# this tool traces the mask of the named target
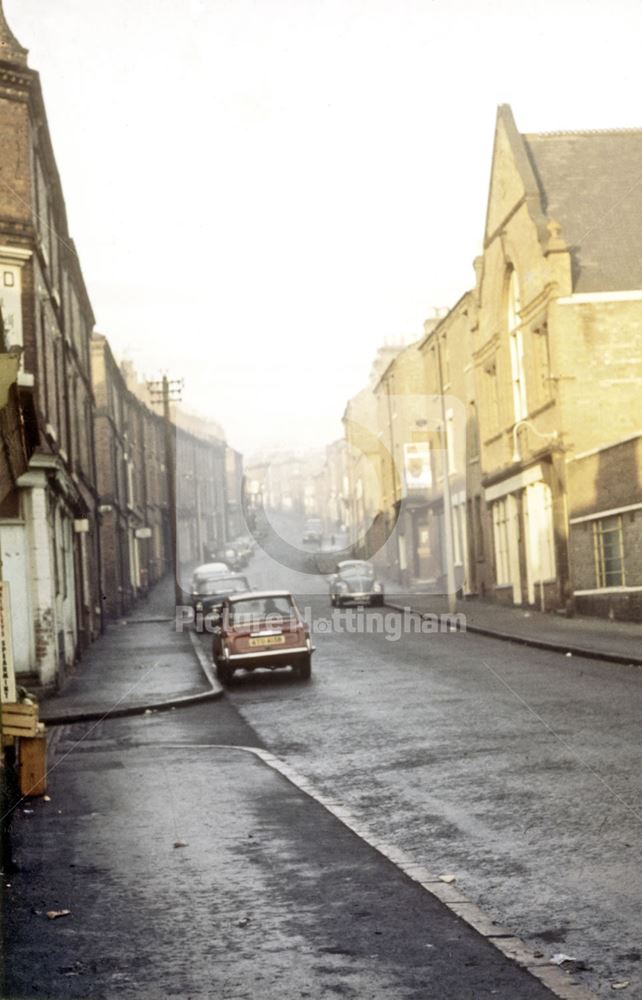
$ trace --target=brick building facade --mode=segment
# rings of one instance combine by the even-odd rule
[[[125,614],[142,594],[172,567],[169,492],[166,461],[166,430],[163,418],[153,409],[148,387],[139,381],[130,364],[117,365],[105,336],[94,334],[92,341],[92,366],[96,404],[96,458],[98,475],[103,605],[107,619]],[[229,519],[229,507],[239,510],[243,459],[225,443],[219,426],[193,417],[172,405],[171,443],[175,461],[177,557],[180,587],[188,593],[193,565],[211,560],[228,539],[239,533]],[[228,477],[228,452],[235,456],[235,476]]]
[[[449,549],[452,553],[454,588],[463,595],[485,595],[493,583],[486,502],[481,480],[479,423],[472,355],[476,303],[473,294],[468,291],[436,325],[432,320],[420,347],[425,367],[425,393],[431,404],[430,421],[428,425],[429,460],[429,487],[426,492],[427,504],[418,510],[415,528],[417,576],[424,582],[434,583],[440,592],[445,592],[448,582],[445,578]],[[448,496],[450,517],[446,522]]]
[[[28,67],[27,54],[8,28],[0,2],[0,353],[19,359],[0,422],[8,465],[0,468],[4,483],[0,506],[0,578],[9,594],[15,671],[25,683],[55,686],[109,618],[127,613],[134,601],[169,570],[171,559],[165,424],[141,394],[139,381],[115,362],[106,338],[93,334],[94,316],[74,244],[69,234],[63,192],[53,152],[38,74]],[[191,426],[175,426],[179,559],[189,567],[227,538],[226,443],[209,428],[193,421]]]
[[[27,472],[20,477],[15,495],[5,506],[0,528],[3,579],[10,586],[16,670],[51,684],[99,632],[97,500],[93,446],[93,398],[90,373],[90,335],[94,320],[75,249],[68,231],[63,194],[52,148],[38,74],[27,66],[27,54],[10,31],[0,9],[0,293],[7,346],[23,348],[18,384],[23,395],[30,394],[37,441]]]

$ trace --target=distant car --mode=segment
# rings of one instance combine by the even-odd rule
[[[375,573],[374,569],[371,564],[363,560],[344,560],[337,563],[336,570],[337,574],[345,570],[348,570],[354,567],[360,569],[364,574],[368,574],[374,577]]]
[[[314,649],[310,639],[309,628],[303,619],[292,595],[286,591],[264,591],[228,596],[223,602],[219,624],[214,636],[213,657],[221,683],[229,684],[236,669],[255,670],[261,668],[275,669],[288,666],[292,667],[301,679],[309,679],[311,675],[311,660]]]
[[[244,568],[248,560],[241,552],[236,543],[228,542],[215,552],[216,558],[223,560],[233,572],[237,572]]]
[[[246,566],[253,554],[255,546],[253,540],[248,536],[243,536],[234,540],[233,544],[240,556],[244,561]]]
[[[337,573],[330,579],[330,599],[333,607],[338,607],[348,604],[382,606],[384,602],[384,589],[382,583],[376,579],[373,567],[366,561],[350,560],[341,562],[337,566]]]
[[[230,567],[222,560],[217,562],[211,562],[198,566],[194,571],[192,575],[192,591],[194,591],[200,581],[217,576],[224,575],[229,575],[230,571]]]
[[[323,535],[322,521],[319,519],[308,519],[305,523],[302,539],[304,543],[321,542]]]
[[[251,590],[249,582],[245,576],[221,576],[217,575],[213,577],[202,578],[195,587],[192,594],[192,606],[195,612],[206,614],[220,609],[226,597],[236,593],[247,592]]]

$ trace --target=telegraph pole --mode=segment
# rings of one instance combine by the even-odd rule
[[[175,601],[176,605],[182,604],[182,590],[179,583],[179,567],[177,545],[177,511],[176,488],[176,462],[175,429],[171,421],[170,403],[182,400],[183,380],[171,380],[164,374],[161,380],[147,382],[152,404],[162,404],[165,442],[165,460],[167,487],[170,538],[170,557],[174,580]]]

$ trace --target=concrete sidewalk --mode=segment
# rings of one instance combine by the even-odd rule
[[[569,651],[575,654],[616,662],[642,665],[642,623],[614,622],[603,619],[581,617],[565,618],[554,613],[516,607],[506,607],[472,598],[458,601],[456,611],[466,616],[467,627],[469,631],[550,649],[565,653]],[[444,614],[448,612],[447,598],[406,592],[391,584],[386,589],[386,603],[393,608],[409,608],[423,614]]]
[[[128,712],[177,703],[186,698],[203,697],[213,692],[222,693],[211,671],[209,677],[205,671],[200,650],[191,641],[189,631],[176,632],[174,615],[174,594],[171,580],[163,580],[151,593],[148,599],[140,604],[129,618],[110,624],[105,632],[84,654],[81,662],[60,693],[43,698],[40,703],[40,716],[45,722],[86,715],[101,715],[112,712]]]
[[[233,711],[227,702],[171,715],[109,721],[90,728],[62,731],[50,787],[51,802],[35,801],[15,816],[13,835],[16,868],[4,892],[11,919],[4,921],[5,980],[2,996],[8,1000],[31,996],[64,1000],[91,997],[155,1000],[160,996],[278,1000],[340,996],[381,1000],[450,1000],[491,996],[499,1000],[549,1000],[553,995],[585,999],[585,991],[544,959],[525,958],[499,928],[480,934],[421,885],[421,874],[408,875],[270,764],[270,755],[216,743],[217,715]],[[564,992],[552,993],[537,977],[562,984]],[[57,919],[48,919],[47,911],[67,911]],[[506,956],[514,953],[532,972]]]

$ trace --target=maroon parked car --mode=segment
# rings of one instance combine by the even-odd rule
[[[290,666],[302,680],[311,677],[311,660],[314,649],[311,643],[309,629],[300,612],[292,595],[286,591],[263,591],[231,595],[224,600],[219,623],[215,629],[213,645],[213,656],[219,678],[224,685],[230,682],[236,669],[253,671],[260,668],[275,669]]]

